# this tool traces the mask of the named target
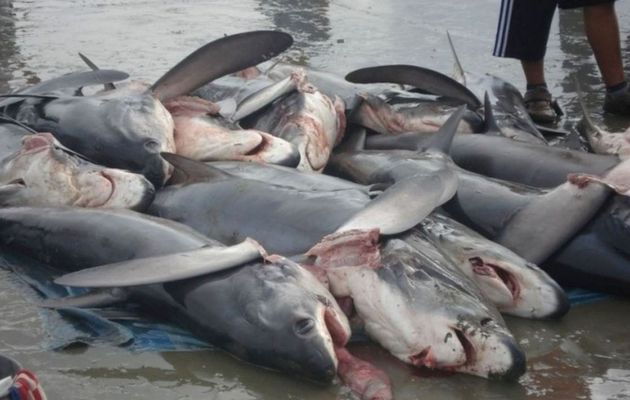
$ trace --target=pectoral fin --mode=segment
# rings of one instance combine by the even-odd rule
[[[56,279],[55,283],[66,286],[102,288],[113,287],[126,287],[162,283],[186,279],[222,271],[261,258],[261,246],[251,239],[247,239],[236,245],[228,247],[206,247],[195,250],[167,255],[137,259],[90,268],[64,275]]]

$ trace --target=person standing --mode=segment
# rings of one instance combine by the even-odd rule
[[[533,120],[540,123],[553,122],[557,116],[552,104],[552,98],[546,84],[544,70],[544,60],[551,24],[556,7],[563,9],[582,8],[586,35],[595,57],[606,89],[606,95],[603,108],[606,112],[630,116],[630,86],[626,80],[621,56],[619,27],[613,0],[502,0],[493,54],[498,57],[513,58],[520,60],[527,84],[524,100],[528,111]]]

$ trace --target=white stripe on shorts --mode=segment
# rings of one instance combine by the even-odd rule
[[[499,23],[497,36],[493,53],[495,56],[502,57],[504,56],[508,40],[508,34],[512,15],[513,1],[515,0],[502,0],[501,8],[500,12],[501,12]]]

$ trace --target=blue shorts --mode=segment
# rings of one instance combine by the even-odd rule
[[[612,3],[616,0],[502,0],[493,55],[500,57],[514,58],[525,61],[541,61],[544,57],[551,24],[556,7],[564,9],[578,8],[601,4]]]

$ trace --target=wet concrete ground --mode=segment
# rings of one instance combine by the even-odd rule
[[[84,67],[75,53],[82,51],[102,67],[122,69],[139,78],[154,80],[190,51],[219,36],[248,30],[277,28],[293,34],[297,43],[284,59],[343,74],[358,67],[390,63],[416,64],[450,73],[453,64],[445,32],[450,31],[465,69],[474,73],[492,72],[522,88],[524,84],[517,62],[491,57],[498,8],[498,0],[470,0],[462,3],[427,0],[392,0],[384,2],[361,0],[250,0],[184,1],[174,4],[154,0],[124,1],[64,1],[54,0],[16,1],[0,0],[0,88],[2,92]],[[174,353],[134,353],[107,345],[52,353],[41,348],[46,335],[35,306],[25,299],[11,274],[0,270],[0,353],[14,356],[38,373],[51,399],[259,399],[312,399],[353,398],[349,391],[337,385],[322,387],[247,365],[217,351]],[[543,322],[509,319],[508,324],[528,354],[528,372],[518,383],[506,384],[465,376],[446,376],[415,372],[370,345],[355,345],[355,352],[387,369],[393,380],[397,399],[486,399],[630,399],[630,340],[628,336],[629,300],[613,299],[575,307],[561,322]],[[564,12],[554,23],[548,50],[547,71],[549,86],[568,114],[563,126],[569,126],[577,119],[574,80],[577,75],[597,120],[610,130],[628,127],[630,121],[618,118],[604,118],[598,111],[604,95],[596,65],[581,30],[580,12]],[[626,64],[630,66],[630,5],[626,2],[616,3],[622,27],[622,44]]]

